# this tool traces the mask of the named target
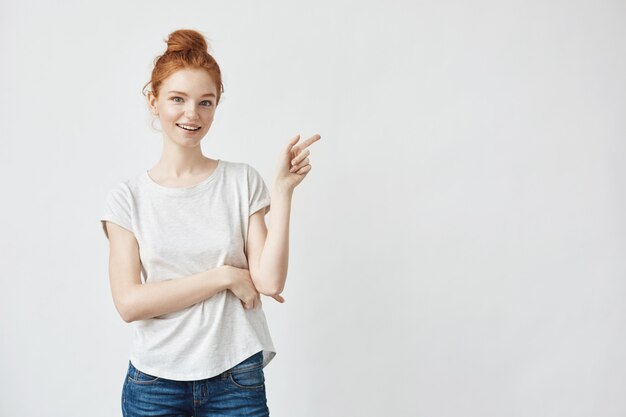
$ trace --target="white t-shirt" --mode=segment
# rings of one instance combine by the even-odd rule
[[[191,187],[181,188],[165,187],[154,182],[146,171],[129,180],[117,184],[108,194],[103,215],[100,220],[106,236],[105,220],[113,222],[133,232],[139,244],[142,283],[155,282],[187,276],[225,265],[248,269],[245,250],[250,215],[263,208],[270,209],[270,194],[259,172],[247,163],[218,160],[218,165],[210,177]],[[240,299],[229,290],[223,290],[203,301],[182,310],[143,320],[133,321],[134,333],[130,359],[134,366],[146,373],[168,379],[184,381],[204,379],[219,375],[259,351],[263,351],[263,368],[273,359],[276,353],[261,304],[256,309],[245,309]]]

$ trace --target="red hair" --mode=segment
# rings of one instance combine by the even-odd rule
[[[159,90],[163,81],[173,73],[181,69],[189,68],[206,70],[217,86],[216,106],[219,103],[221,95],[224,91],[222,82],[220,69],[216,61],[208,52],[208,46],[204,36],[195,30],[181,29],[171,33],[165,41],[167,44],[167,49],[165,53],[155,58],[150,81],[144,85],[143,92],[149,83],[152,88],[152,93],[158,98]]]

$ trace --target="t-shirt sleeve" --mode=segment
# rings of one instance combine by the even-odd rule
[[[249,206],[249,215],[251,215],[262,208],[267,207],[265,214],[269,213],[271,206],[270,197],[270,193],[260,173],[252,166],[248,165],[247,176],[248,184]]]
[[[125,183],[120,183],[110,191],[106,197],[104,211],[100,218],[102,228],[107,239],[109,238],[106,227],[105,221],[110,221],[132,232],[133,232],[131,214],[131,195],[130,190]]]

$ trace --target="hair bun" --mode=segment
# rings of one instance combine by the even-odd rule
[[[204,35],[196,30],[184,29],[180,29],[170,33],[163,41],[167,43],[167,48],[166,52],[155,57],[152,71],[150,79],[144,86],[141,93],[147,96],[146,87],[150,84],[150,89],[154,97],[158,98],[162,83],[171,75],[177,71],[183,69],[202,69],[208,73],[217,88],[215,106],[219,104],[224,88],[222,81],[221,71],[218,64],[208,50],[208,45]]]
[[[206,40],[201,34],[194,30],[180,29],[182,30],[177,30],[171,33],[166,41],[168,46],[166,53],[177,53],[190,50],[207,53],[208,46]]]

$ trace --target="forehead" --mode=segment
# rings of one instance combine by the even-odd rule
[[[216,84],[206,70],[185,68],[178,70],[165,79],[162,85],[162,91],[167,92],[171,90],[174,90],[185,93],[189,95],[201,95],[209,93],[216,94],[217,90]]]

